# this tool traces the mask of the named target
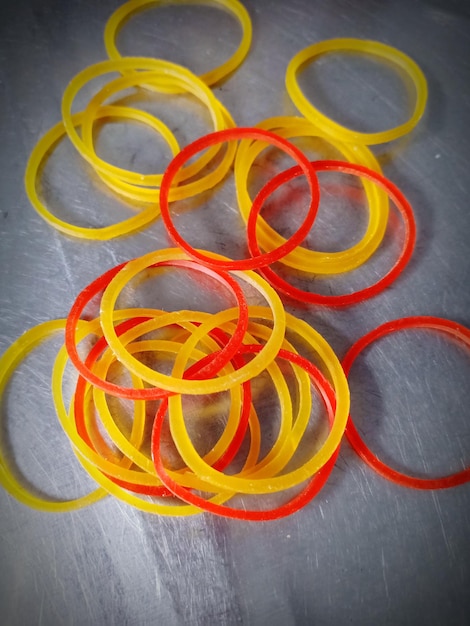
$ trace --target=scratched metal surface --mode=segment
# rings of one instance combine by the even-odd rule
[[[112,498],[71,514],[51,515],[29,510],[0,490],[0,617],[2,624],[261,624],[461,625],[470,623],[470,486],[432,493],[409,491],[387,483],[364,466],[345,444],[329,482],[318,498],[295,516],[268,524],[250,524],[201,515],[190,519],[161,518],[141,513]],[[284,72],[289,59],[302,47],[325,38],[347,36],[376,39],[403,49],[420,64],[430,84],[429,102],[423,121],[406,140],[375,148],[386,174],[405,192],[416,212],[418,239],[413,261],[395,285],[375,299],[346,310],[289,307],[321,331],[341,356],[356,338],[384,321],[408,314],[442,315],[470,326],[470,213],[468,209],[470,135],[470,13],[466,2],[350,0],[248,1],[255,36],[250,54],[242,68],[215,92],[242,126],[270,116],[296,113],[284,90]],[[65,316],[77,292],[101,271],[128,258],[168,244],[159,221],[140,233],[108,243],[85,243],[54,231],[31,209],[22,182],[27,157],[39,137],[59,120],[61,95],[68,81],[83,68],[106,57],[101,32],[117,1],[18,0],[2,8],[0,44],[0,270],[1,282],[0,351],[35,323]],[[361,359],[351,376],[352,405],[358,424],[375,450],[397,467],[422,475],[436,475],[460,469],[470,462],[469,354],[434,334],[409,333],[386,339]],[[2,412],[2,438],[18,469],[38,491],[57,498],[84,494],[93,486],[76,462],[55,418],[49,394],[50,364],[60,341],[53,339],[26,361],[10,384]],[[161,55],[203,72],[232,53],[239,35],[235,21],[221,10],[166,7],[132,19],[118,39],[125,54]],[[306,87],[330,113],[364,130],[380,129],[407,116],[407,94],[394,72],[364,59],[328,57],[303,76]],[[60,144],[44,170],[44,194],[58,214],[88,225],[107,223],[128,211],[92,177],[65,141]],[[183,213],[178,224],[194,243],[240,256],[245,244],[229,184],[203,210]],[[145,172],[163,166],[169,157],[163,144],[144,129],[112,124],[100,133],[101,154]],[[328,247],[348,245],[364,225],[365,211],[326,191],[312,245]],[[157,105],[183,144],[210,128],[203,110],[184,99],[177,106]],[[156,284],[150,298],[160,307],[207,306],[181,287],[175,282]],[[379,257],[355,281],[368,280],[384,269],[401,231],[394,226]],[[336,290],[353,283],[315,281],[315,288]]]

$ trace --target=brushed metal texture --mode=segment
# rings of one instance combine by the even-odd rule
[[[27,509],[0,489],[0,619],[3,624],[252,625],[462,625],[470,623],[470,486],[432,493],[406,490],[386,482],[366,468],[345,443],[330,480],[317,499],[293,517],[257,525],[201,515],[190,519],[161,518],[140,513],[111,498],[71,514],[51,515]],[[350,0],[246,0],[253,22],[253,46],[243,67],[214,91],[241,125],[250,125],[270,116],[297,113],[283,86],[287,63],[299,49],[326,38],[349,36],[379,40],[405,51],[422,67],[430,86],[427,111],[415,131],[401,140],[374,148],[386,175],[400,187],[415,209],[418,234],[416,253],[400,279],[377,298],[346,309],[287,306],[325,335],[340,357],[357,338],[388,319],[417,314],[444,316],[470,326],[470,179],[470,12],[466,2]],[[23,177],[28,155],[41,135],[60,119],[60,100],[66,85],[79,70],[105,58],[102,30],[117,1],[18,0],[3,7],[0,29],[0,353],[35,323],[65,316],[79,290],[104,270],[124,260],[169,244],[159,220],[143,232],[107,242],[84,242],[55,232],[33,211],[24,192]],[[369,444],[389,463],[422,476],[458,470],[470,462],[470,354],[436,334],[417,332],[393,336],[372,347],[351,372],[352,411]],[[78,496],[94,487],[74,457],[54,415],[49,382],[51,364],[60,339],[52,339],[32,354],[13,377],[2,407],[1,437],[20,473],[40,492],[57,498]],[[339,119],[365,130],[376,130],[403,120],[410,104],[406,84],[391,69],[366,58],[329,55],[307,69],[301,80],[309,96]],[[121,32],[118,43],[124,54],[162,56],[204,72],[227,57],[236,47],[240,31],[231,16],[213,7],[163,6],[134,17]],[[102,186],[66,141],[61,141],[43,169],[42,193],[57,214],[83,225],[102,225],[130,214],[128,207]],[[247,247],[230,180],[201,202],[174,207],[178,227],[193,244],[240,257]],[[349,245],[364,227],[366,216],[357,180],[346,181],[352,197],[335,196],[340,176],[321,178],[325,189],[317,225],[307,242],[324,249]],[[99,153],[121,165],[147,171],[162,170],[170,157],[166,144],[146,129],[115,122],[102,128],[98,140]],[[125,101],[158,113],[170,125],[182,145],[212,128],[206,111],[188,98],[156,98],[142,92],[125,95]],[[172,281],[157,276],[147,291],[136,291],[142,303],[169,308],[204,307],[210,311],[225,303],[194,289],[176,271]],[[314,280],[307,287],[331,292],[377,278],[394,256],[402,228],[394,218],[381,251],[365,269],[346,279]],[[303,142],[311,156],[326,154],[324,143]],[[283,229],[291,226],[283,215],[273,217]]]

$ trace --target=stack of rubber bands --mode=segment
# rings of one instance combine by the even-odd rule
[[[410,132],[423,114],[427,96],[426,82],[418,66],[404,54],[381,43],[341,38],[318,43],[300,52],[289,63],[286,76],[287,91],[305,118],[285,117],[270,118],[251,128],[239,128],[210,88],[234,72],[246,57],[252,40],[249,14],[237,0],[211,2],[231,12],[239,21],[244,36],[236,52],[225,64],[200,77],[171,62],[141,58],[122,58],[115,45],[116,34],[131,14],[159,3],[151,0],[131,0],[118,9],[106,24],[105,39],[109,59],[81,71],[68,85],[62,100],[62,121],[42,138],[32,152],[25,174],[27,194],[40,215],[63,233],[84,238],[105,240],[141,229],[160,216],[175,248],[154,251],[106,271],[78,295],[66,320],[48,321],[24,333],[0,359],[0,395],[21,360],[54,331],[65,331],[65,342],[53,364],[52,391],[59,420],[80,463],[99,486],[91,495],[59,502],[41,498],[25,487],[9,468],[7,457],[0,449],[0,482],[16,499],[39,510],[60,511],[76,509],[110,494],[143,511],[165,515],[191,515],[203,511],[234,518],[257,521],[274,519],[293,513],[310,501],[323,487],[334,466],[344,433],[360,456],[381,475],[401,485],[421,489],[450,487],[470,480],[470,468],[440,479],[413,478],[387,467],[366,447],[349,416],[349,392],[346,376],[358,354],[372,342],[402,328],[429,328],[445,333],[470,346],[470,330],[451,321],[429,317],[405,318],[384,324],[355,343],[341,364],[328,343],[306,322],[286,312],[280,296],[287,296],[301,303],[335,306],[353,305],[377,294],[397,278],[412,256],[416,234],[412,208],[400,190],[384,177],[369,145],[389,141]],[[302,66],[319,55],[334,51],[362,52],[393,62],[413,79],[417,98],[411,119],[400,127],[376,133],[360,133],[344,128],[318,111],[303,95],[295,77]],[[51,149],[65,134],[105,184],[122,198],[149,203],[147,208],[120,223],[100,228],[77,227],[58,218],[41,201],[37,186],[42,165]],[[241,215],[246,224],[248,258],[235,260],[191,246],[178,232],[172,218],[171,203],[198,195],[223,181],[232,168]],[[338,171],[361,178],[369,208],[369,222],[362,240],[345,251],[322,253],[301,246],[315,223],[321,195],[318,172]],[[94,143],[94,124],[105,117],[142,123],[164,136],[174,156],[164,173],[145,175],[112,165],[97,156]],[[374,254],[383,240],[389,217],[389,198],[405,223],[402,251],[392,268],[373,285],[345,295],[321,295],[298,289],[279,276],[272,267],[276,262],[309,275],[346,273],[358,268]],[[117,305],[128,286],[154,274],[177,270],[209,283],[232,301],[231,306],[217,313],[183,310],[168,312],[159,309]],[[215,130],[181,149],[165,123],[142,110],[105,103],[119,92],[137,86],[164,94],[189,93],[208,107]],[[308,185],[308,211],[295,233],[286,240],[259,215],[268,199],[282,186],[303,175]],[[256,159],[267,146],[276,147],[295,160],[297,165],[272,177],[252,199],[247,186]],[[318,136],[327,141],[347,159],[311,161],[289,139]],[[71,114],[75,96],[88,81],[111,72],[122,73],[97,91],[82,113]],[[257,395],[277,395],[278,420],[257,411]],[[69,360],[79,375],[68,407],[63,394],[63,377]],[[205,416],[210,406],[222,425],[214,439],[204,434],[213,422]],[[121,401],[131,401],[132,411],[123,421]],[[249,304],[247,293],[256,293],[264,304]],[[99,315],[90,318],[89,309],[99,302]],[[311,441],[312,422],[322,434]],[[169,370],[161,372],[162,361]]]

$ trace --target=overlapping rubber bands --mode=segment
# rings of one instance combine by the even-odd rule
[[[361,458],[384,477],[408,488],[431,489],[452,487],[470,480],[469,468],[444,478],[415,479],[389,468],[370,451],[349,417],[349,393],[346,375],[360,352],[376,339],[402,328],[428,327],[449,334],[470,346],[470,330],[447,320],[421,317],[390,321],[356,342],[341,364],[328,343],[310,325],[285,311],[281,297],[313,305],[348,306],[376,296],[401,275],[410,260],[417,236],[412,208],[402,192],[382,174],[379,164],[367,145],[389,141],[411,131],[422,116],[427,98],[426,80],[417,65],[403,53],[377,42],[341,38],[315,44],[298,53],[287,66],[286,91],[306,118],[280,116],[262,121],[254,128],[240,128],[210,88],[239,68],[249,50],[252,32],[249,14],[237,0],[212,0],[206,3],[230,11],[243,30],[240,45],[229,60],[200,77],[167,60],[121,57],[114,40],[131,15],[162,3],[157,0],[130,0],[112,15],[105,28],[105,44],[110,59],[84,69],[68,84],[62,99],[62,120],[38,142],[27,164],[25,181],[29,199],[42,218],[64,233],[81,238],[103,240],[128,234],[147,226],[159,216],[175,248],[157,250],[107,270],[78,294],[67,319],[43,323],[22,335],[0,359],[0,399],[15,368],[27,354],[53,333],[64,332],[64,341],[53,366],[52,389],[56,412],[77,459],[99,487],[89,495],[59,502],[40,497],[25,487],[10,466],[8,456],[0,447],[0,483],[22,503],[44,511],[70,511],[111,495],[142,511],[162,515],[189,516],[203,511],[236,519],[266,521],[289,515],[306,505],[324,486],[335,464],[344,433]],[[308,102],[296,82],[301,67],[319,55],[338,51],[372,54],[396,64],[414,80],[416,100],[410,120],[399,127],[377,133],[357,133],[334,122]],[[39,190],[40,171],[50,151],[65,135],[107,188],[124,200],[149,205],[120,223],[98,228],[80,227],[58,218],[42,201]],[[246,258],[235,260],[201,249],[179,235],[171,204],[216,188],[233,170],[238,207],[246,228]],[[326,252],[310,249],[305,242],[315,223],[321,197],[321,173],[331,171],[357,176],[363,184],[370,220],[360,241],[346,250]],[[230,300],[230,306],[216,313],[191,310],[166,311],[120,304],[127,287],[154,272],[181,271],[209,281]],[[98,156],[95,145],[97,121],[109,119],[144,124],[164,138],[174,156],[164,171],[146,174],[115,166]],[[277,274],[274,263],[307,276],[346,274],[363,266],[380,249],[390,218],[389,200],[403,221],[402,250],[389,271],[373,285],[342,295],[323,295],[299,289]],[[128,88],[141,88],[163,95],[188,94],[208,108],[214,130],[182,148],[166,123],[144,111],[111,102]],[[263,208],[277,189],[302,177],[306,179],[305,213],[298,229],[287,240],[262,217]],[[249,189],[257,160],[268,147],[281,150],[298,164],[271,177],[252,200]],[[311,160],[290,140],[304,137],[320,137],[346,160]],[[96,92],[81,113],[71,113],[77,94],[95,78],[119,73]],[[69,404],[64,400],[63,381],[68,362],[76,369],[75,389]],[[257,402],[264,391],[277,399],[276,418]],[[218,424],[217,436],[200,445],[208,426]],[[245,288],[265,302],[261,305],[248,302]],[[315,444],[308,438],[314,424],[318,432]],[[100,310],[90,317],[89,308],[98,304]]]
[[[323,485],[333,466],[345,428],[349,407],[349,393],[342,367],[327,342],[306,323],[285,313],[278,296],[261,277],[249,271],[234,271],[235,276],[258,288],[270,306],[247,306],[237,282],[225,270],[214,270],[190,260],[181,250],[170,249],[152,253],[108,272],[82,292],[75,303],[80,311],[84,302],[104,288],[98,319],[86,321],[74,319],[74,306],[66,326],[66,344],[59,352],[53,369],[52,390],[58,417],[80,462],[102,489],[86,497],[54,505],[37,497],[30,499],[8,469],[6,458],[2,456],[2,484],[19,499],[43,510],[67,510],[82,506],[108,492],[143,511],[169,515],[187,515],[206,510],[230,517],[254,520],[268,520],[292,513],[311,499]],[[108,290],[118,289],[147,267],[167,271],[172,267],[205,274],[232,292],[238,306],[213,314],[194,311],[166,312],[154,309],[114,309]],[[187,431],[182,399],[186,396],[212,396],[222,393],[230,395],[230,405],[225,426],[220,437],[205,455],[201,455]],[[276,442],[266,454],[261,453],[263,429],[252,398],[252,385],[263,372],[267,373],[279,398],[280,422]],[[329,424],[329,432],[319,449],[307,459],[295,462],[295,453],[311,420],[311,385],[323,401]],[[0,384],[4,386],[18,361],[44,337],[63,326],[62,321],[33,328],[8,350],[1,363],[4,374]],[[279,506],[249,510],[224,504],[238,493],[262,496],[296,488],[302,488]],[[126,436],[112,412],[107,398],[111,395],[134,399],[131,432]],[[166,465],[161,453],[161,431],[167,412],[171,437],[184,465],[184,470],[174,470]],[[70,407],[66,407],[62,393],[62,380],[69,354],[80,373]],[[142,452],[143,434],[148,426],[145,402],[161,398],[153,424],[151,459]],[[173,356],[171,376],[161,374],[134,357],[147,353]],[[107,381],[110,368],[118,363],[130,371],[132,388]],[[314,351],[326,374],[297,352],[293,342],[301,341]],[[290,364],[298,396],[294,405],[280,360]],[[87,338],[95,338],[95,343],[84,360],[78,361],[77,347]],[[116,342],[109,340],[109,316]],[[151,333],[163,330],[164,337],[148,338]],[[165,498],[162,502],[149,502],[145,496]],[[242,470],[234,471],[233,460],[242,462]],[[286,326],[294,337],[289,341],[286,336]],[[214,494],[210,498],[201,497],[201,492]],[[248,451],[241,450],[249,440]]]

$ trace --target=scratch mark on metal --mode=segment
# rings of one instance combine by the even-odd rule
[[[385,557],[383,548],[382,547],[381,554],[382,574],[386,595],[388,600],[390,598],[389,593],[388,585],[386,575],[386,568]]]
[[[451,558],[455,561],[455,555],[452,546],[449,541],[446,530],[444,525],[442,511],[438,497],[436,493],[432,491],[432,497],[433,503],[437,513],[440,526],[443,538],[448,552]]]

